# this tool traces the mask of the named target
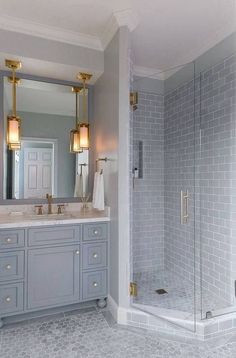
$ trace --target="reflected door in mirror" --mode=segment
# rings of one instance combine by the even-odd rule
[[[52,185],[53,167],[53,150],[50,148],[25,148],[24,151],[24,198],[44,198],[47,193],[52,193],[53,191]]]

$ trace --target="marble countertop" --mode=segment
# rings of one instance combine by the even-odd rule
[[[108,213],[106,210],[101,212],[94,210],[87,210],[89,211],[67,212],[63,214],[39,215],[26,213],[26,214],[22,213],[14,214],[6,214],[0,215],[0,229],[5,228],[17,228],[30,227],[58,225],[73,224],[87,223],[98,222],[102,222],[111,221]]]

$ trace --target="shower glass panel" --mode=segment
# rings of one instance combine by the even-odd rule
[[[195,331],[196,313],[196,283],[195,270],[196,266],[195,257],[196,250],[195,229],[195,147],[199,142],[199,117],[197,124],[195,116],[195,69],[194,62],[180,67],[163,72],[158,79],[143,78],[134,76],[130,90],[138,91],[139,102],[136,110],[131,113],[130,125],[131,129],[131,171],[132,175],[131,186],[131,242],[132,260],[131,279],[134,296],[130,298],[134,307],[158,317],[169,321],[192,331]]]
[[[236,55],[228,53],[220,53],[219,59],[211,64],[208,69],[200,72],[196,79],[198,90],[200,117],[200,155],[196,169],[196,174],[199,178],[199,184],[200,206],[197,210],[200,214],[199,222],[200,234],[200,283],[202,300],[201,305],[201,318],[212,317],[235,311],[236,295],[236,197]]]

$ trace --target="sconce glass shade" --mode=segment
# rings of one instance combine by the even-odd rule
[[[75,129],[70,131],[70,152],[73,153],[82,153],[83,151],[80,146],[80,134],[79,130]]]
[[[8,116],[7,119],[7,143],[10,150],[17,150],[21,148],[20,135],[20,118],[15,116]]]
[[[83,149],[89,149],[89,124],[85,123],[80,123],[79,125],[80,141],[80,148]]]

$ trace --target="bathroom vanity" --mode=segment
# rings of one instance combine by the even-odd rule
[[[105,215],[71,216],[54,218],[24,217],[6,220],[0,219],[0,326],[2,326],[4,317],[78,303],[97,299],[98,306],[103,307],[108,293],[109,222],[109,217]]]
[[[85,85],[85,77],[83,77],[83,92],[78,85],[78,80],[71,82],[20,74],[21,84],[17,89],[20,99],[16,105],[21,119],[15,128],[20,136],[17,146],[9,142],[11,135],[9,114],[14,113],[15,104],[11,106],[12,89],[16,84],[9,81],[8,75],[0,71],[0,80],[3,90],[0,97],[1,109],[0,131],[4,139],[0,149],[4,153],[0,161],[2,171],[0,175],[0,326],[11,316],[19,315],[32,316],[32,312],[55,311],[64,310],[65,306],[74,305],[84,302],[96,300],[99,307],[105,307],[108,290],[109,226],[109,212],[105,210],[100,212],[92,209],[87,202],[92,193],[93,171],[89,161],[94,142],[89,143],[89,118],[93,101],[91,87]],[[79,117],[84,118],[83,128],[80,133],[82,142],[82,134],[86,130],[87,143],[78,150],[72,146],[72,136]],[[7,60],[14,68],[18,61]],[[107,160],[98,158],[96,163]],[[78,184],[78,176],[83,178]],[[88,79],[92,77],[87,74]]]

